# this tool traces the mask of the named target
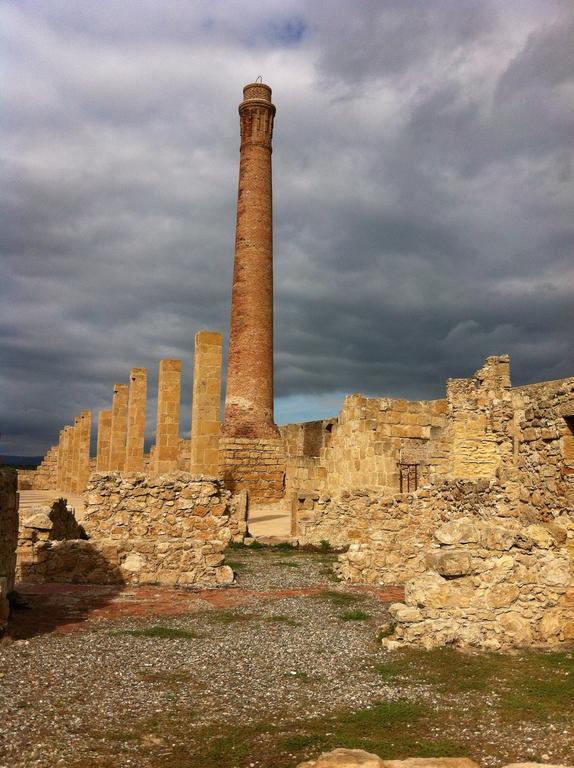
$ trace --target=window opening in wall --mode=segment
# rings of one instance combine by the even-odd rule
[[[564,463],[570,467],[574,467],[574,416],[565,416],[564,418],[566,425],[563,436],[563,453]]]
[[[399,470],[400,490],[401,493],[416,491],[418,486],[418,464],[413,464],[399,463],[398,466]]]

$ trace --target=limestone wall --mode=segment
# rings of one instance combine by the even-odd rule
[[[294,513],[297,525],[294,534],[302,544],[319,544],[323,539],[335,546],[350,546],[349,551],[339,557],[338,572],[343,579],[358,582],[398,584],[424,571],[426,553],[431,544],[434,531],[440,523],[466,514],[480,517],[501,514],[513,517],[519,513],[514,484],[508,484],[503,487],[488,480],[460,481],[443,481],[434,486],[427,486],[411,494],[384,495],[375,490],[359,490],[338,492],[332,495],[315,493],[299,494],[296,498]]]
[[[58,446],[52,446],[47,452],[39,466],[35,469],[18,470],[19,486],[21,490],[51,490],[57,488],[58,466]]]
[[[525,525],[523,520],[497,517],[481,520],[465,517],[442,524],[436,530],[426,558],[427,571],[407,582],[405,589],[405,604],[394,604],[389,611],[397,623],[394,641],[431,648],[442,645],[475,646],[491,649],[537,644],[555,644],[574,641],[574,599],[568,588],[574,586],[574,562],[567,544],[574,535],[574,514],[562,514],[557,522]]]
[[[552,520],[563,508],[574,506],[574,377],[554,382],[549,382],[513,389],[516,429],[514,449],[514,461],[520,480],[520,498],[527,514],[534,519]]]
[[[35,519],[29,519],[21,540],[20,578],[25,581],[40,582],[167,584],[211,586],[233,582],[233,572],[224,562],[223,551],[230,539],[245,532],[244,513],[218,481],[181,473],[154,478],[142,474],[126,475],[117,472],[92,474],[85,495],[85,513],[82,523],[87,539],[69,538],[73,531],[55,532],[43,512]]]
[[[16,550],[18,534],[18,503],[19,499],[17,490],[18,484],[17,470],[9,468],[0,468],[0,635],[4,630],[8,619],[9,611],[8,595],[12,590],[14,585],[16,562]]]
[[[220,440],[221,464],[225,486],[235,493],[244,490],[248,490],[250,502],[261,503],[277,501],[285,496],[285,477],[286,459],[284,451],[284,443],[282,439],[264,438],[259,439],[222,436]]]
[[[410,401],[387,398],[368,398],[361,395],[352,395],[347,397],[337,419],[298,425],[290,425],[282,428],[288,457],[286,487],[289,492],[327,490],[331,492],[354,488],[380,489],[395,494],[401,487],[401,465],[417,465],[417,482],[419,486],[436,477],[446,476],[448,451],[443,432],[447,423],[447,402],[443,400],[431,401]],[[405,488],[409,481],[405,477]]]

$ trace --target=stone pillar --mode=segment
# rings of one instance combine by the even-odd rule
[[[225,412],[223,432],[228,437],[274,438],[278,436],[273,413],[273,287],[272,264],[272,200],[271,145],[275,108],[271,101],[271,89],[264,83],[249,84],[243,89],[244,99],[239,108],[241,137],[235,250]]]
[[[109,466],[109,471],[123,471],[125,463],[127,425],[128,394],[128,385],[124,384],[115,384],[112,402],[112,414],[110,443]]]
[[[158,387],[156,439],[153,460],[153,474],[158,475],[166,474],[177,470],[179,439],[180,395],[181,385],[181,360],[175,360],[165,359],[160,361]]]
[[[97,449],[96,464],[96,471],[101,472],[107,472],[109,469],[110,447],[112,412],[111,410],[104,410],[99,412],[98,423]]]
[[[65,426],[64,447],[64,460],[62,470],[61,490],[65,491],[69,491],[71,486],[71,476],[73,456],[74,426]]]
[[[56,490],[63,490],[63,485],[64,469],[66,458],[66,434],[67,426],[59,432],[58,456],[56,474],[56,484],[55,486]]]
[[[68,484],[66,490],[70,492],[75,492],[77,487],[79,463],[80,439],[80,426],[81,416],[75,417],[72,435],[71,448],[71,458],[69,471]]]
[[[131,368],[130,376],[127,428],[125,466],[125,472],[144,472],[144,441],[146,418],[147,372],[146,368]]]
[[[222,336],[219,332],[200,331],[195,335],[195,351],[191,432],[191,459],[190,470],[192,474],[199,474],[217,477],[220,471],[219,452],[219,441],[221,430],[221,382]]]
[[[83,493],[87,485],[90,474],[90,453],[91,431],[91,411],[83,411],[80,416],[79,426],[78,449],[78,464],[75,489],[77,493]]]

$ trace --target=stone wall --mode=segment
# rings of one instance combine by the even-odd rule
[[[492,649],[537,644],[555,644],[574,641],[574,596],[568,589],[574,587],[574,561],[567,543],[574,537],[574,514],[562,514],[555,522],[525,525],[523,520],[495,517],[486,520],[464,517],[439,525],[426,557],[426,572],[407,582],[405,589],[405,603],[391,605],[390,615],[396,621],[395,638],[388,643],[392,648],[396,642],[421,645],[427,649],[448,644],[464,647],[474,646]]]
[[[514,461],[520,481],[520,498],[526,513],[534,519],[553,519],[562,509],[574,506],[574,378],[549,382],[517,388],[513,391],[516,428],[514,448]]]
[[[259,439],[223,436],[220,441],[221,464],[225,486],[234,493],[244,490],[248,491],[250,503],[272,502],[283,498],[285,494],[285,474],[286,460],[284,450],[284,441],[279,438],[263,438]]]
[[[51,447],[48,451],[43,460],[36,470],[33,482],[33,489],[44,490],[56,489],[57,485],[58,461],[58,445]]]
[[[9,615],[8,595],[13,590],[15,577],[17,540],[18,536],[18,478],[16,470],[9,468],[0,468],[0,635],[4,631]]]
[[[57,489],[58,473],[58,457],[59,451],[58,446],[52,446],[48,451],[41,462],[36,469],[18,469],[18,482],[20,490],[50,490]]]
[[[86,539],[78,539],[76,531],[57,529],[45,510],[28,518],[21,537],[19,576],[22,581],[41,582],[160,584],[210,586],[232,583],[233,572],[224,562],[223,551],[231,538],[242,538],[245,532],[245,512],[239,499],[233,499],[218,481],[182,473],[154,478],[141,474],[125,475],[116,472],[92,474],[85,495],[85,512],[82,524]]]
[[[318,544],[323,540],[329,541],[334,547],[349,545],[349,551],[340,556],[337,568],[339,575],[345,580],[367,583],[400,584],[425,570],[425,555],[431,545],[436,527],[442,522],[466,515],[489,517],[501,513],[512,517],[518,514],[516,485],[507,484],[503,487],[494,481],[483,480],[471,481],[443,481],[410,494],[381,495],[378,491],[368,490],[343,491],[332,495],[320,494],[299,494],[296,498],[294,513],[297,524],[294,534],[301,544]]]
[[[37,581],[44,569],[45,558],[43,554],[46,548],[42,546],[45,542],[86,538],[83,529],[77,521],[72,509],[68,507],[65,499],[61,498],[53,502],[51,506],[40,506],[30,509],[25,518],[20,519],[18,538],[16,577],[18,581]]]

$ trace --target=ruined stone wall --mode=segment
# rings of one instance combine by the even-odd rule
[[[410,401],[387,398],[368,398],[361,395],[352,395],[347,397],[337,419],[281,427],[287,454],[286,492],[295,494],[302,491],[336,491],[357,488],[379,489],[391,494],[401,489],[400,464],[417,466],[417,482],[419,486],[430,480],[448,475],[449,448],[445,434],[448,406],[446,400],[428,401]],[[414,485],[414,473],[411,480]]]
[[[510,466],[512,462],[514,431],[514,413],[510,385],[509,362],[508,356],[488,357],[484,366],[469,379],[449,379],[447,383],[448,421],[445,438],[449,447],[448,478],[474,479],[482,478],[495,479],[502,464]]]
[[[440,525],[436,530],[426,558],[426,571],[406,583],[404,604],[391,605],[390,614],[397,622],[395,641],[429,648],[449,644],[463,647],[474,646],[492,649],[537,644],[556,644],[574,641],[574,594],[568,589],[574,587],[574,562],[569,545],[574,537],[574,515],[572,509],[551,523],[525,525],[523,519],[494,517],[487,519],[464,517]]]
[[[513,484],[502,487],[493,481],[481,480],[477,481],[442,481],[434,487],[425,487],[411,494],[384,495],[375,490],[359,490],[338,492],[332,495],[313,493],[302,493],[297,496],[294,511],[296,526],[294,533],[300,543],[318,545],[322,541],[328,541],[334,546],[350,546],[349,551],[339,558],[338,572],[343,579],[358,582],[394,584],[402,583],[425,569],[425,554],[432,541],[434,531],[441,522],[463,515],[488,516],[498,514],[498,509],[510,517],[518,515],[518,507],[513,500],[516,496]]]
[[[45,569],[46,556],[45,549],[42,545],[46,542],[85,538],[84,531],[77,521],[72,509],[68,507],[65,499],[60,498],[48,506],[39,506],[29,510],[25,518],[20,519],[17,554],[17,580],[25,582],[43,580],[38,578]]]
[[[179,471],[188,472],[189,470],[191,458],[191,440],[180,438],[178,445],[178,451],[177,468]]]
[[[18,490],[31,490],[35,489],[36,471],[35,469],[17,469],[18,477]]]
[[[224,562],[223,551],[231,538],[239,535],[242,527],[239,518],[241,510],[232,503],[230,494],[219,482],[195,477],[183,472],[154,479],[143,474],[127,475],[115,473],[95,473],[90,479],[85,496],[85,514],[81,524],[88,539],[69,538],[70,532],[61,532],[58,537],[45,519],[28,520],[26,529],[21,538],[22,558],[20,570],[22,580],[37,582],[164,584],[211,586],[233,582],[233,572]]]
[[[6,468],[0,468],[0,635],[4,631],[9,615],[8,595],[13,589],[14,585],[16,562],[16,550],[18,534],[18,478],[16,469]]]
[[[448,380],[446,399],[427,401],[412,401],[349,395],[337,419],[284,426],[281,430],[287,456],[286,493],[292,496],[302,492],[334,492],[359,488],[375,489],[390,495],[402,490],[407,492],[444,479],[496,479],[504,465],[512,468],[516,438],[515,397],[510,385],[508,356],[489,357],[483,367],[470,378]]]
[[[19,476],[19,485],[21,490],[52,490],[57,488],[58,474],[58,446],[56,445],[50,448],[37,468],[33,470],[18,470]]]
[[[574,506],[574,378],[516,388],[512,392],[515,415],[515,425],[514,464],[520,480],[520,498],[528,515],[533,519],[551,520],[565,507]]]

